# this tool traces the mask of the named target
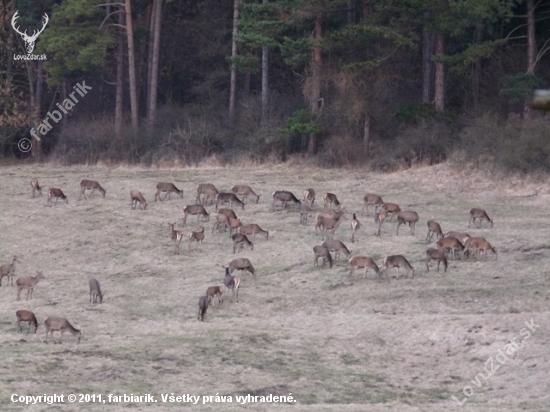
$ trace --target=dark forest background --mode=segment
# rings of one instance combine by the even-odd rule
[[[107,3],[103,0],[0,0],[0,155],[41,160],[55,159],[66,164],[108,162],[154,164],[165,160],[194,165],[214,155],[223,162],[283,160],[301,154],[326,167],[357,164],[383,170],[446,161],[450,156],[521,172],[550,171],[550,115],[531,108],[532,90],[550,86],[550,2],[539,0],[229,0],[124,0],[120,3]],[[17,144],[72,92],[75,85],[82,81],[93,89],[39,142],[33,139],[32,151],[23,153]],[[17,10],[16,28],[29,34],[43,27],[45,12],[50,18],[43,32],[38,36],[33,54],[46,54],[48,61],[16,60],[13,55],[26,54],[24,41],[11,25]]]

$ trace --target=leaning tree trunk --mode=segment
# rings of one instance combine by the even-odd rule
[[[154,7],[154,13],[153,13],[155,22],[154,27],[153,56],[152,64],[150,88],[150,98],[148,110],[148,125],[151,130],[156,120],[157,106],[159,59],[160,39],[160,35],[162,16],[162,0],[155,0]]]
[[[117,68],[116,93],[115,106],[115,137],[120,140],[122,137],[123,109],[123,99],[124,77],[124,39],[123,32],[119,31],[117,38],[118,43],[117,48],[117,58],[116,56]],[[118,23],[122,26],[124,26],[124,14],[119,13],[118,18]]]
[[[129,86],[130,92],[131,118],[132,133],[137,136],[138,128],[138,114],[137,95],[136,84],[135,61],[134,47],[133,26],[131,11],[131,0],[125,0],[126,26],[128,49]]]
[[[320,111],[321,93],[321,79],[322,51],[318,44],[322,36],[322,17],[318,16],[316,19],[315,24],[314,36],[316,40],[316,45],[313,49],[312,61],[311,82],[310,107],[313,118],[317,120]],[[318,150],[318,134],[314,132],[309,134],[308,149],[308,155],[315,155]]]
[[[443,112],[445,108],[444,101],[445,92],[444,83],[444,66],[442,62],[435,62],[435,108],[436,112]],[[438,32],[435,36],[435,40],[434,51],[436,56],[442,56],[444,52],[444,47],[443,36]]]
[[[229,114],[231,120],[234,120],[235,109],[236,99],[236,83],[237,71],[235,61],[233,60],[231,67],[230,91]],[[232,50],[232,58],[235,59],[237,55],[237,44],[236,39],[238,32],[237,24],[239,16],[239,0],[234,0],[233,27]]]
[[[535,74],[536,58],[536,50],[535,27],[535,9],[534,0],[527,0],[527,60],[527,74],[533,75]],[[531,117],[532,107],[530,102],[526,101],[524,104],[524,108],[523,113],[524,119],[528,119]]]

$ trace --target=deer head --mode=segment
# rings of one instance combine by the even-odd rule
[[[46,13],[44,13],[43,18],[44,19],[43,26],[39,31],[35,30],[31,36],[28,36],[26,32],[21,32],[18,27],[16,27],[15,23],[18,16],[18,10],[13,16],[12,21],[12,26],[16,32],[22,36],[22,38],[26,44],[27,53],[30,54],[33,52],[35,44],[37,38],[44,30],[49,20],[49,19]]]

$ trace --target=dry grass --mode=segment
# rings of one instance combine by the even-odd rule
[[[0,365],[0,409],[19,410],[9,399],[12,394],[76,393],[153,394],[160,401],[154,406],[176,410],[183,405],[160,404],[161,393],[204,395],[293,394],[299,402],[292,405],[248,405],[247,410],[340,411],[435,411],[448,410],[491,411],[544,410],[549,403],[547,389],[549,329],[550,233],[547,228],[550,195],[543,191],[533,192],[539,183],[494,183],[472,171],[457,172],[444,165],[385,175],[343,169],[329,171],[294,165],[247,168],[205,168],[174,170],[147,170],[135,168],[24,166],[9,165],[0,170],[0,263],[8,263],[14,253],[21,257],[15,278],[44,270],[45,279],[36,286],[33,300],[16,302],[16,288],[0,287],[2,361]],[[395,223],[383,225],[381,238],[375,238],[372,216],[357,215],[362,225],[355,244],[349,243],[351,230],[347,221],[336,234],[355,254],[367,254],[380,264],[385,255],[404,254],[417,270],[415,278],[382,282],[372,279],[350,281],[347,261],[339,261],[333,269],[314,269],[312,246],[322,243],[312,224],[300,227],[298,210],[271,211],[271,192],[284,188],[298,195],[307,188],[336,193],[349,212],[360,211],[366,190],[420,214],[415,238],[403,230],[395,237]],[[223,266],[234,257],[228,234],[211,234],[212,222],[207,223],[202,253],[182,242],[182,255],[175,255],[167,223],[177,221],[176,229],[187,232],[196,226],[196,217],[189,217],[187,227],[181,229],[182,205],[194,203],[196,183],[210,182],[227,191],[236,183],[247,183],[262,196],[259,204],[247,204],[245,212],[237,211],[244,223],[256,223],[270,231],[269,241],[256,237],[254,250],[238,254],[251,260],[259,275],[255,281],[250,275],[243,283],[239,302],[208,310],[206,323],[197,322],[198,299],[210,285],[222,284]],[[426,220],[436,219],[445,230],[467,230],[469,208],[482,206],[496,222],[493,229],[468,230],[486,238],[499,250],[499,261],[451,262],[447,274],[424,271]],[[449,397],[463,398],[462,389],[483,369],[485,361],[519,333],[526,319],[542,325],[513,356],[459,408]],[[78,347],[73,336],[66,334],[63,345],[44,344],[44,321],[47,316],[64,316],[84,334]],[[31,199],[30,181],[35,176],[43,186],[62,187],[70,203],[45,208],[46,197]],[[15,313],[19,308],[33,310],[39,321],[38,335],[16,334]],[[170,180],[185,191],[184,199],[154,203],[155,183]],[[98,180],[107,191],[106,199],[77,200],[81,178]],[[106,295],[102,305],[89,304],[88,277],[98,278]],[[129,190],[140,188],[151,206],[146,211],[130,210]],[[235,403],[194,406],[198,410],[241,410]],[[128,410],[129,404],[111,405],[109,410]],[[130,410],[148,410],[153,405],[132,405]],[[105,410],[104,406],[88,404],[86,410]],[[63,410],[82,410],[82,405],[66,405]],[[54,410],[42,404],[32,410]]]

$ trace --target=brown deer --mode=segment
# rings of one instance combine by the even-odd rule
[[[403,255],[392,255],[386,257],[383,261],[383,268],[381,276],[385,275],[388,280],[388,272],[393,268],[397,268],[397,279],[401,278],[399,272],[401,268],[405,268],[407,273],[406,276],[409,277],[409,272],[413,271],[412,272],[412,279],[415,273],[414,269]]]
[[[439,271],[440,263],[444,263],[444,271],[446,272],[448,266],[448,262],[444,251],[440,249],[430,248],[426,250],[426,267],[428,272],[429,270],[429,264],[432,260],[436,260],[437,262],[437,271]]]
[[[436,244],[437,244],[438,248],[445,252],[448,250],[451,252],[450,255],[453,261],[455,259],[455,250],[462,251],[462,260],[464,260],[464,251],[465,249],[462,243],[458,239],[451,237],[443,237],[438,240]]]
[[[430,243],[434,235],[436,236],[436,239],[443,237],[443,233],[440,224],[432,220],[427,221],[428,231],[426,239],[426,244]]]
[[[202,183],[197,186],[197,192],[196,203],[199,204],[206,204],[207,200],[210,199],[212,204],[216,195],[218,194],[218,191],[214,185],[210,183]],[[202,195],[204,195],[204,199],[200,199]]]
[[[67,319],[58,317],[49,317],[45,320],[46,334],[46,338],[45,342],[48,343],[48,333],[55,342],[53,334],[54,331],[60,331],[60,337],[59,342],[61,345],[62,341],[63,333],[67,331],[76,336],[78,336],[77,345],[80,341],[82,336],[81,330],[76,329],[69,323]]]
[[[220,231],[223,229],[224,232],[226,232],[228,227],[229,227],[229,219],[226,215],[218,213],[214,222],[212,229],[212,234],[216,230]]]
[[[493,220],[489,218],[485,210],[478,208],[472,208],[470,211],[470,219],[468,227],[470,227],[471,223],[473,222],[477,229],[484,227],[483,226],[483,220],[487,220],[490,224],[491,229],[493,226]],[[480,220],[480,226],[477,225],[476,220]]]
[[[255,193],[250,186],[246,185],[236,185],[232,188],[232,192],[236,195],[238,195],[242,196],[242,201],[244,204],[245,200],[248,200],[248,196],[252,195],[256,197],[256,204],[258,203],[260,196]]]
[[[158,182],[156,186],[157,192],[156,190],[155,197],[155,203],[157,200],[157,198],[163,201],[165,200],[168,195],[168,200],[170,200],[170,197],[171,193],[175,193],[179,195],[182,200],[184,195],[183,190],[179,190],[173,183]],[[161,198],[160,194],[162,193],[166,193],[165,194],[164,198]]]
[[[247,236],[239,233],[235,233],[231,237],[233,241],[233,252],[235,255],[237,244],[239,247],[239,252],[242,251],[245,244],[249,246],[252,251],[254,247],[253,243],[249,240]]]
[[[392,221],[394,216],[401,212],[400,206],[394,203],[385,203],[379,208],[379,212],[385,212],[388,217],[389,217],[389,221]]]
[[[30,183],[32,188],[32,198],[35,198],[35,193],[38,192],[42,197],[42,188],[40,187],[37,179],[33,178]]]
[[[11,264],[5,264],[1,266],[0,267],[0,287],[2,282],[3,277],[7,277],[7,285],[9,285],[10,284],[10,280],[11,278],[11,286],[13,286],[13,279],[15,272],[15,264],[16,262],[20,263],[22,262],[17,259],[17,256],[14,256]]]
[[[227,289],[227,290],[231,290],[233,293],[232,297],[230,301],[232,302],[234,296],[235,298],[236,295],[236,300],[238,304],[238,291],[241,281],[239,277],[232,276],[229,271],[229,267],[228,266],[225,270],[224,284]]]
[[[187,249],[191,250],[191,246],[192,242],[197,242],[199,250],[201,249],[202,243],[205,237],[204,231],[204,227],[200,226],[198,231],[192,231],[188,233],[189,243],[189,248]]]
[[[224,286],[211,286],[207,288],[206,295],[208,302],[209,306],[213,301],[213,300],[217,295],[218,299],[218,308],[222,303],[223,305],[223,300]]]
[[[349,276],[355,278],[355,272],[357,268],[365,268],[364,275],[364,279],[368,278],[367,277],[367,272],[369,268],[373,269],[376,273],[376,274],[380,276],[380,270],[372,258],[364,256],[357,256],[350,259],[349,260],[351,267]]]
[[[451,231],[446,233],[445,233],[443,237],[446,238],[453,237],[457,239],[464,245],[467,239],[471,237],[469,234],[464,232]]]
[[[174,229],[176,222],[174,223],[168,223],[168,224],[170,228],[170,236],[171,240],[175,242],[175,254],[179,254],[180,252],[180,244],[183,236],[182,232]]]
[[[16,285],[18,289],[17,297],[17,301],[21,300],[20,299],[20,293],[23,289],[27,289],[27,293],[26,300],[28,300],[30,294],[30,299],[32,299],[33,290],[36,285],[41,279],[46,279],[43,275],[42,271],[37,271],[37,276],[27,276],[21,277],[16,280]]]
[[[282,204],[282,208],[283,210],[286,206],[289,201],[290,202],[297,204],[301,204],[301,203],[292,192],[286,191],[277,191],[272,194],[273,200],[273,210],[275,210],[276,202],[281,202]]]
[[[133,189],[130,191],[132,206],[132,210],[136,209],[138,202],[140,205],[140,210],[146,210],[148,204],[143,195],[138,189]]]
[[[357,214],[353,213],[353,218],[351,223],[352,233],[351,238],[351,242],[354,243],[355,239],[355,235],[358,230],[360,229],[361,225],[359,221],[357,220],[356,215]]]
[[[215,202],[216,200],[215,206],[215,210],[218,211],[219,204],[220,205],[224,205],[222,204],[227,203],[229,204],[229,208],[232,208],[233,203],[237,204],[239,206],[244,210],[244,204],[234,193],[230,193],[222,192],[216,195]]]
[[[90,299],[90,303],[96,304],[99,299],[99,303],[102,304],[103,300],[103,294],[101,291],[100,284],[98,280],[94,278],[89,279]]]
[[[249,259],[245,258],[235,258],[229,262],[229,271],[232,275],[235,270],[239,270],[243,271],[243,276],[244,274],[243,281],[246,277],[246,275],[247,271],[251,273],[255,279],[256,277],[255,270]]]
[[[240,233],[247,236],[252,235],[253,235],[254,240],[256,234],[260,234],[264,236],[265,236],[266,240],[269,240],[269,232],[265,230],[262,229],[259,225],[255,224],[244,224],[237,228],[237,233]]]
[[[419,217],[417,213],[413,211],[402,211],[398,213],[397,217],[398,221],[397,228],[397,236],[399,231],[399,227],[403,224],[408,223],[411,229],[411,235],[415,236],[414,235],[415,231],[415,226],[419,219]]]
[[[374,222],[378,225],[377,230],[374,235],[380,237],[381,233],[381,228],[383,223],[387,217],[387,213],[385,210],[379,209],[379,210],[375,212]]]
[[[307,225],[308,223],[309,212],[312,210],[311,207],[311,203],[305,200],[301,202],[300,209],[300,224]]]
[[[34,333],[38,332],[37,331],[38,325],[37,319],[33,312],[26,310],[18,310],[16,313],[17,321],[17,325],[18,333],[21,333],[21,322],[28,322],[28,333],[30,332],[31,324],[35,327]]]
[[[379,195],[375,194],[368,193],[364,196],[363,200],[364,202],[363,206],[362,211],[365,210],[368,217],[368,206],[372,204],[375,208],[375,214],[378,210],[380,206],[381,207],[384,203],[382,199]]]
[[[47,204],[51,206],[52,197],[53,198],[55,198],[55,204],[57,204],[57,200],[60,198],[65,201],[66,204],[68,204],[68,199],[62,191],[61,189],[57,188],[50,188],[48,191],[48,199]]]
[[[496,261],[498,258],[498,254],[495,248],[493,248],[489,242],[485,238],[480,237],[476,237],[470,238],[466,241],[465,247],[470,253],[475,261],[477,251],[484,254],[484,259],[487,259],[487,252],[492,252]]]
[[[182,210],[184,211],[183,226],[187,225],[186,224],[187,217],[190,215],[196,215],[197,217],[197,222],[200,222],[200,216],[206,217],[206,221],[209,221],[209,213],[207,213],[203,205],[188,205]]]
[[[315,199],[316,194],[314,189],[310,188],[308,189],[306,189],[303,193],[303,198],[304,202],[309,203],[309,206],[312,207]]]
[[[79,199],[80,200],[83,194],[86,200],[86,196],[85,191],[87,190],[91,190],[90,198],[91,196],[92,198],[95,191],[96,190],[97,190],[101,193],[103,198],[105,198],[106,192],[97,181],[87,180],[81,180],[80,185],[81,189]]]
[[[199,298],[199,302],[198,304],[199,308],[198,315],[198,320],[200,321],[204,321],[205,316],[209,305],[209,300],[208,296],[202,296]]]
[[[324,210],[332,210],[333,206],[337,208],[337,210],[340,210],[341,206],[341,204],[334,193],[325,193],[323,194],[324,206]]]
[[[329,217],[321,217],[317,222],[317,226],[321,227],[322,240],[324,240],[326,234],[328,239],[334,237],[335,231],[346,218],[345,215],[341,215],[341,216],[337,218]],[[330,232],[330,237],[328,236]]]
[[[320,212],[316,214],[316,227],[315,225],[316,234],[318,233],[317,229],[324,230],[323,221],[323,219],[328,218],[336,220],[340,219],[343,216],[347,213],[345,209],[343,209],[337,212]]]
[[[344,243],[338,240],[328,240],[324,242],[323,242],[321,246],[326,248],[330,251],[335,252],[335,259],[337,262],[339,254],[342,253],[348,257],[350,257],[351,253],[345,245]]]
[[[324,266],[326,261],[330,262],[329,263],[329,267],[332,268],[333,264],[333,260],[329,250],[325,247],[320,245],[313,247],[314,255],[314,264],[317,268],[318,266],[318,259],[322,257],[322,266]]]
[[[223,214],[227,216],[229,218],[237,219],[237,215],[235,213],[232,209],[225,208],[221,208],[217,211],[219,215],[220,214]]]

